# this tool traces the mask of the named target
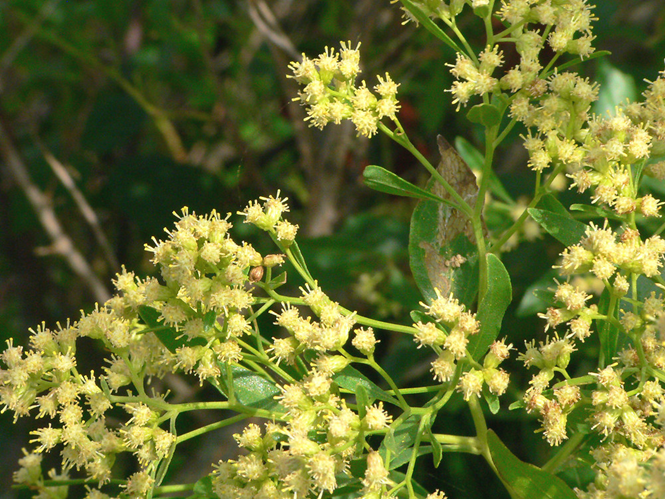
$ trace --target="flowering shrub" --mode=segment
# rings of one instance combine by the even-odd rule
[[[665,498],[665,306],[661,273],[665,244],[651,220],[660,217],[660,201],[641,187],[645,177],[665,178],[665,72],[651,82],[641,102],[629,102],[604,117],[590,114],[600,88],[567,68],[594,57],[591,7],[583,0],[516,0],[503,2],[400,0],[404,15],[456,50],[450,94],[460,110],[473,103],[466,116],[485,130],[484,161],[477,178],[444,139],[440,139],[441,164],[436,168],[413,146],[399,120],[398,86],[387,73],[373,86],[357,79],[361,72],[359,48],[348,44],[291,64],[291,75],[303,88],[296,100],[306,107],[309,125],[320,128],[350,119],[359,135],[370,137],[381,132],[411,152],[433,177],[423,189],[376,165],[365,168],[366,185],[378,190],[419,199],[411,231],[411,266],[424,300],[407,325],[384,322],[357,314],[330,299],[311,274],[296,241],[298,227],[287,220],[288,202],[278,194],[250,203],[239,215],[271,237],[277,252],[263,255],[247,243],[233,240],[230,216],[193,214],[184,208],[166,239],[147,246],[160,276],[141,279],[125,269],[114,282],[118,294],[72,324],[36,328],[25,348],[10,341],[1,355],[0,399],[18,417],[31,416],[49,421],[33,433],[33,447],[20,461],[14,480],[43,498],[66,497],[73,486],[84,486],[89,499],[154,497],[177,492],[195,498],[422,497],[443,499],[443,491],[424,491],[413,477],[421,455],[431,454],[437,467],[446,451],[481,455],[514,498]],[[501,324],[512,298],[511,279],[499,256],[544,231],[564,243],[544,318],[545,339],[515,346]],[[503,363],[514,353],[533,374],[522,396],[509,407],[538,416],[546,443],[559,449],[541,469],[518,460],[487,425],[483,405],[496,414],[511,381]],[[170,462],[182,442],[251,418],[234,437],[241,450],[235,459],[219,461],[195,484],[167,484]],[[419,349],[433,351],[430,385],[401,389],[373,356],[385,331],[412,336]],[[522,126],[529,167],[537,174],[530,200],[513,201],[493,174],[495,151],[515,126]],[[219,401],[174,402],[156,381],[175,372],[216,388]],[[476,436],[435,433],[432,424],[454,396],[465,400],[472,415]],[[564,462],[589,451],[594,481],[574,490],[554,474]],[[476,55],[455,21],[469,7],[483,21],[488,44]],[[81,338],[97,340],[109,353],[107,366],[89,373],[79,371]],[[178,433],[178,416],[192,410],[221,410],[229,417],[187,433]],[[583,373],[569,371],[570,361],[582,342],[597,344],[596,364]],[[566,207],[557,199],[555,186],[567,182],[590,202]],[[287,261],[304,282],[298,296],[281,294]],[[138,471],[118,479],[113,464],[122,453],[133,455]],[[496,208],[500,201],[511,211],[512,224],[486,222],[484,214]],[[265,314],[282,330],[282,337],[267,338],[256,320]],[[41,463],[46,453],[59,453],[62,465],[45,473]],[[426,403],[415,407],[404,397],[416,393],[430,397]],[[504,50],[515,50],[519,61],[506,68]],[[596,216],[596,222],[582,223],[572,212]],[[372,372],[381,383],[373,382],[360,371]]]

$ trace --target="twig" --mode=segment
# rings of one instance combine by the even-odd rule
[[[31,180],[28,170],[5,129],[4,125],[0,120],[0,153],[19,185],[25,193],[37,216],[42,226],[52,241],[52,249],[64,257],[72,269],[88,286],[93,293],[97,301],[104,302],[110,298],[110,294],[84,257],[75,247],[71,239],[66,233],[57,217],[50,200]]]
[[[20,35],[15,38],[12,43],[2,55],[0,58],[0,71],[3,72],[10,67],[18,55],[28,44],[35,35],[41,25],[50,15],[54,10],[60,0],[50,0],[43,5],[38,14]]]
[[[96,56],[76,47],[50,30],[37,30],[35,36],[52,44],[59,48],[64,52],[78,60],[83,64],[95,69],[99,70],[112,80],[134,100],[152,119],[155,126],[161,134],[172,157],[179,162],[185,162],[187,158],[187,151],[174,125],[170,119],[167,112],[160,107],[152,103],[142,94],[140,90],[127,79],[116,69],[103,64]],[[20,15],[22,21],[27,23],[29,21]]]
[[[120,266],[104,233],[100,226],[98,217],[77,186],[69,173],[63,164],[55,157],[36,134],[33,138],[36,144],[41,151],[45,159],[64,187],[68,190],[79,210],[90,227],[108,262],[112,268],[116,272],[120,270]]]
[[[300,61],[301,57],[294,45],[288,37],[284,33],[280,27],[277,19],[268,6],[263,0],[250,0],[248,4],[248,12],[251,19],[258,30],[272,43],[279,47],[287,53],[293,58]]]

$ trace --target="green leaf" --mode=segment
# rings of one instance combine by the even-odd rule
[[[429,441],[432,448],[433,463],[435,468],[439,468],[438,467],[442,459],[442,455],[443,455],[441,443],[436,439],[432,431],[431,423],[427,425],[427,433],[429,437]]]
[[[551,194],[545,194],[539,201],[536,208],[556,213],[565,217],[569,218],[573,218],[572,216],[563,204],[555,197]]]
[[[571,211],[576,211],[584,213],[592,217],[596,217],[613,219],[618,220],[624,220],[614,212],[605,208],[598,206],[582,204],[573,204],[569,207]]]
[[[274,398],[282,393],[275,382],[243,367],[238,365],[232,365],[231,370],[234,393],[238,402],[246,407],[278,412],[280,413],[285,412],[285,408]],[[216,386],[224,395],[228,397],[228,388],[224,386]],[[219,362],[220,368],[224,374],[228,365]]]
[[[395,174],[381,167],[373,165],[369,165],[363,170],[364,184],[377,191],[400,196],[411,197],[419,199],[429,199],[438,202],[446,202],[445,200],[429,192],[414,185]]]
[[[517,458],[501,441],[493,431],[489,430],[487,434],[487,440],[491,455],[501,480],[508,489],[513,499],[577,499],[575,493],[559,478],[533,465],[525,463]]]
[[[485,353],[497,336],[500,330],[503,317],[508,306],[512,300],[512,290],[510,277],[502,262],[496,255],[490,253],[486,255],[488,271],[488,290],[478,310],[477,318],[480,323],[480,330],[477,334],[470,337],[467,349],[475,360],[479,360]]]
[[[513,410],[520,409],[526,407],[526,405],[524,401],[520,399],[514,402],[509,405],[508,409],[512,411]]]
[[[496,415],[500,409],[500,403],[499,399],[497,395],[489,391],[485,385],[482,393],[484,398],[487,403],[491,413]]]
[[[437,320],[430,316],[419,310],[413,310],[409,313],[411,318],[414,323],[420,322],[424,323],[435,322]]]
[[[413,449],[412,448],[415,442],[420,426],[420,416],[411,415],[405,421],[398,420],[392,424],[379,449],[382,458],[386,461],[386,453],[388,450],[392,454],[389,469],[394,469],[409,461],[411,457]]]
[[[210,499],[218,497],[214,492],[212,484],[212,477],[208,475],[198,480],[194,485],[193,490],[193,494],[188,497],[188,499]]]
[[[392,404],[399,405],[395,398],[383,390],[356,369],[349,365],[341,371],[333,376],[333,380],[341,387],[355,393],[360,385],[365,389],[368,396],[373,399],[378,399]]]
[[[495,105],[485,103],[483,104],[479,104],[472,107],[466,115],[470,122],[480,124],[488,128],[495,126],[501,121],[501,113]]]
[[[516,311],[516,316],[521,317],[526,317],[535,315],[536,313],[545,311],[552,302],[554,294],[549,288],[553,287],[553,280],[558,277],[558,273],[555,269],[551,269],[542,276],[536,281],[531,284],[525,291]]]
[[[358,407],[358,415],[361,420],[365,418],[367,409],[371,404],[366,390],[362,384],[359,384],[356,388],[354,393],[356,394],[356,400]]]
[[[311,277],[311,275],[307,266],[306,262],[296,241],[294,240],[289,248],[290,249],[294,259],[306,273],[307,275]]]
[[[268,287],[273,290],[277,289],[283,285],[287,282],[287,272],[283,272],[278,275],[272,278],[270,282],[266,284]]]
[[[585,234],[587,226],[583,223],[569,217],[551,211],[531,208],[528,211],[531,217],[547,232],[566,246],[571,246],[577,244]]]
[[[610,363],[613,357],[615,357],[620,349],[620,346],[624,344],[628,338],[618,327],[611,322],[603,320],[598,322],[598,326],[600,346],[599,364],[601,368]],[[618,321],[619,315],[619,307],[618,302],[614,307],[612,314],[610,310],[611,299],[610,294],[606,288],[601,295],[598,305],[599,314],[610,315]]]
[[[593,105],[593,112],[598,115],[606,116],[608,112],[615,115],[615,106],[625,104],[627,100],[634,101],[637,97],[638,93],[634,79],[631,75],[624,73],[605,59],[599,62],[597,70],[597,80],[600,85],[599,97]]]

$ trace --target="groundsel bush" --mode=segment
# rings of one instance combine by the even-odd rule
[[[205,498],[410,497],[445,498],[443,490],[425,491],[412,477],[423,455],[431,455],[437,467],[446,452],[481,454],[513,498],[665,498],[665,307],[661,273],[665,243],[656,222],[662,202],[641,188],[646,178],[665,179],[665,72],[651,82],[639,102],[628,102],[603,116],[590,113],[600,87],[569,69],[597,56],[592,45],[592,8],[585,0],[441,1],[400,0],[406,22],[415,22],[457,52],[449,66],[455,81],[449,91],[459,110],[484,130],[484,161],[475,175],[443,138],[439,140],[441,162],[436,168],[413,146],[399,121],[398,84],[387,74],[362,80],[359,47],[347,42],[289,65],[310,125],[321,129],[349,119],[362,137],[383,133],[411,152],[433,177],[423,189],[375,165],[365,168],[365,183],[376,190],[419,199],[411,225],[410,260],[415,280],[423,295],[420,309],[411,312],[408,324],[393,324],[362,316],[331,300],[310,273],[296,241],[298,227],[287,220],[287,200],[278,194],[251,203],[239,214],[274,240],[275,252],[262,255],[248,243],[233,240],[230,215],[197,215],[184,208],[165,238],[146,246],[160,275],[142,280],[125,269],[114,282],[118,295],[71,324],[35,328],[26,348],[9,343],[1,355],[0,394],[5,410],[46,421],[32,436],[33,448],[20,460],[14,481],[42,498],[67,497],[71,489],[84,487],[88,498],[182,496]],[[513,346],[510,331],[501,331],[502,319],[512,300],[511,280],[500,255],[546,232],[565,245],[555,268],[559,276],[538,293],[551,301],[543,312],[545,339]],[[502,363],[512,355],[533,375],[509,410],[533,413],[542,424],[542,436],[556,451],[542,469],[518,460],[486,424],[484,408],[495,414],[511,380]],[[168,484],[168,468],[180,443],[252,417],[234,437],[240,449],[235,459],[213,463],[208,474],[193,484]],[[385,333],[410,335],[421,349],[433,351],[430,385],[401,390],[373,356]],[[514,201],[493,174],[495,149],[519,126],[535,179],[531,199]],[[219,391],[219,401],[175,403],[154,381],[172,373],[193,377]],[[471,412],[476,435],[464,436],[433,432],[432,424],[454,396],[463,399]],[[596,476],[591,483],[575,491],[553,473],[579,453]],[[107,365],[91,373],[78,371],[79,339],[96,339],[108,352]],[[180,435],[177,418],[187,411],[224,409],[229,418]],[[472,8],[488,40],[484,49],[476,54],[455,21]],[[585,341],[597,345],[596,364],[584,373],[569,373],[570,360]],[[288,264],[305,282],[297,296],[280,294]],[[139,470],[129,476],[114,476],[114,462],[121,453],[132,454]],[[588,199],[588,203],[565,207],[556,197],[565,183]],[[270,339],[261,333],[256,319],[266,314],[284,334]],[[60,456],[61,466],[45,471],[41,462],[48,453]],[[511,214],[499,223],[483,219],[492,209]],[[406,399],[411,393],[429,397],[426,403],[415,407]],[[503,52],[510,50],[516,60],[507,68]]]

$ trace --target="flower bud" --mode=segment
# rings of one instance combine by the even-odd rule
[[[256,282],[260,281],[263,277],[264,273],[264,267],[260,266],[255,267],[250,270],[249,274],[249,278],[250,282]]]
[[[263,265],[268,268],[272,268],[278,265],[282,265],[285,260],[285,256],[282,254],[272,254],[266,255],[263,259]]]

